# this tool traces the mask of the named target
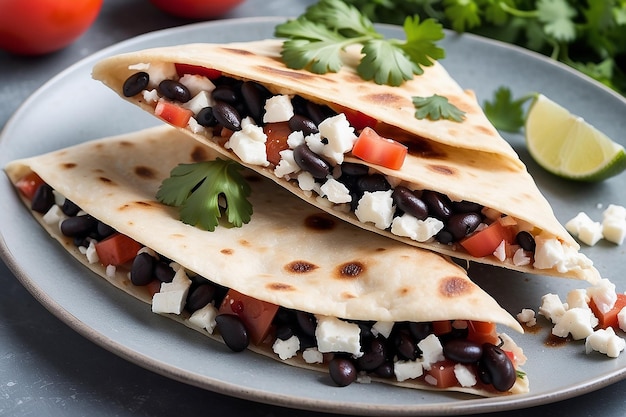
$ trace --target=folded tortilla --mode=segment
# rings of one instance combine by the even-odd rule
[[[192,117],[189,125],[179,128],[202,143],[276,181],[303,199],[342,219],[364,228],[418,247],[426,248],[447,255],[532,273],[598,281],[599,274],[590,260],[579,251],[579,245],[557,220],[551,207],[514,151],[489,122],[472,92],[462,89],[438,62],[426,68],[424,74],[404,83],[401,87],[391,87],[361,80],[351,65],[345,65],[339,72],[321,75],[287,68],[280,59],[281,42],[277,40],[230,44],[193,44],[150,49],[109,57],[95,65],[92,76],[102,82],[126,99],[153,114],[159,96],[157,86],[161,79],[173,76],[163,69],[179,64],[186,64],[220,71],[224,75],[238,80],[258,82],[275,95],[299,96],[314,103],[326,105],[338,112],[344,109],[361,113],[377,120],[375,131],[408,147],[408,155],[400,169],[391,169],[366,162],[346,153],[345,161],[367,165],[371,172],[383,174],[391,184],[399,184],[416,191],[430,190],[445,194],[452,201],[469,201],[489,208],[493,218],[505,215],[518,230],[530,231],[536,240],[538,249],[519,260],[501,253],[472,256],[460,246],[412,236],[413,231],[394,233],[388,224],[380,225],[361,220],[343,204],[330,203],[327,199],[320,199],[316,192],[302,189],[292,175],[277,174],[274,164],[252,163],[239,153],[225,147],[223,138],[214,137],[212,129],[199,126]],[[416,119],[412,96],[428,97],[435,94],[443,96],[466,113],[463,121]],[[146,70],[152,78],[143,93],[125,97],[122,91],[124,83],[132,74]],[[359,57],[357,50],[345,51],[345,61],[349,63]]]
[[[180,222],[176,208],[162,205],[154,197],[162,181],[176,165],[214,159],[218,154],[167,125],[130,134],[88,142],[47,154],[10,162],[5,169],[13,184],[34,171],[59,194],[74,202],[84,211],[184,268],[190,276],[196,275],[259,300],[322,317],[385,323],[411,321],[469,320],[498,323],[522,332],[520,324],[491,297],[469,280],[463,269],[437,254],[412,247],[365,231],[341,221],[300,200],[272,182],[247,169],[245,175],[252,187],[251,200],[254,210],[253,220],[239,229],[220,224],[212,233]],[[57,215],[32,212],[44,228],[81,262],[119,288],[150,304],[154,299],[147,286],[135,286],[130,281],[127,267],[108,268],[97,261],[91,261],[72,243],[73,239],[61,234]],[[219,335],[198,327],[184,309],[181,314],[165,314],[220,341]],[[490,396],[502,394],[479,382],[477,386],[449,388],[458,391]],[[422,377],[401,382],[386,379],[382,381],[415,388],[433,389]],[[305,363],[301,353],[285,361],[296,366],[326,371],[326,366]],[[258,345],[250,344],[252,350],[277,359],[270,344],[264,343]],[[527,377],[518,377],[510,393],[528,391]],[[24,203],[30,206],[30,201],[22,196]]]

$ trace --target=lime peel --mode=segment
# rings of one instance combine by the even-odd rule
[[[530,154],[539,165],[553,174],[566,179],[591,182],[600,181],[616,175],[626,170],[626,152],[623,146],[613,141],[581,117],[575,115],[542,94],[537,94],[529,108],[525,125],[526,143]]]

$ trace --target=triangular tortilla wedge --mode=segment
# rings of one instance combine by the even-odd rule
[[[537,244],[537,251],[522,251],[513,256],[519,247],[514,237],[507,237],[505,246],[470,252],[460,243],[464,238],[456,237],[453,241],[416,236],[415,218],[406,218],[411,226],[391,227],[391,219],[378,223],[359,217],[340,199],[319,198],[322,180],[313,185],[303,186],[297,172],[274,170],[278,162],[268,163],[265,156],[254,154],[248,149],[237,150],[227,138],[232,131],[221,129],[222,137],[215,135],[216,129],[197,125],[198,109],[188,123],[177,126],[206,145],[278,182],[302,198],[336,216],[362,227],[419,247],[426,248],[448,255],[526,272],[583,279],[595,282],[600,276],[591,261],[578,251],[579,245],[557,220],[550,206],[513,150],[488,121],[472,93],[461,89],[439,63],[425,69],[425,73],[397,88],[362,81],[348,64],[340,72],[321,75],[287,68],[280,60],[281,42],[276,39],[256,42],[232,44],[193,44],[151,49],[106,58],[94,67],[93,76],[133,103],[154,114],[157,103],[165,100],[157,87],[163,78],[179,79],[174,63],[195,66],[177,72],[201,74],[198,68],[216,70],[229,79],[258,82],[275,95],[298,96],[314,103],[328,106],[335,111],[364,115],[375,122],[374,129],[382,136],[403,143],[409,150],[401,169],[392,169],[356,158],[348,150],[352,143],[336,155],[336,149],[357,138],[342,138],[333,142],[323,136],[316,138],[317,154],[335,169],[344,162],[359,163],[384,176],[393,187],[401,185],[419,194],[425,189],[446,195],[452,201],[469,201],[488,208],[485,223],[493,223],[501,216],[506,215],[507,234],[529,231]],[[435,94],[443,96],[466,112],[464,121],[417,119],[411,100],[413,96],[429,97]],[[133,75],[145,71],[151,78],[144,90],[128,97],[122,92],[124,83]],[[263,140],[244,131],[244,140],[250,142]],[[355,59],[357,51],[346,51],[346,60]],[[157,111],[161,118],[173,124],[178,124]],[[181,108],[190,106],[173,101]]]
[[[210,281],[256,299],[286,308],[315,314],[318,320],[330,317],[382,324],[396,322],[437,322],[460,328],[480,322],[500,323],[522,332],[520,324],[487,294],[469,280],[464,270],[441,256],[372,234],[340,221],[295,197],[272,182],[251,171],[245,173],[252,187],[251,199],[255,212],[252,221],[239,229],[222,224],[210,233],[180,222],[177,209],[160,204],[154,197],[162,181],[177,164],[213,159],[218,154],[168,126],[161,127],[81,144],[47,154],[11,162],[5,169],[12,182],[20,189],[20,180],[34,172],[55,190],[58,200],[61,195],[78,205],[82,210],[150,249],[149,253],[156,253],[184,267],[190,277],[197,273],[194,283]],[[128,293],[155,306],[157,296],[165,291],[162,283],[160,292],[153,296],[154,285],[138,286],[130,282],[127,264],[111,268],[89,258],[74,245],[73,238],[62,236],[57,206],[53,205],[45,215],[32,211],[35,219],[74,256],[98,274]],[[210,335],[186,309],[179,314],[165,314],[220,341],[217,331]],[[501,394],[489,386],[480,382],[472,387],[453,386],[447,389],[488,396]],[[422,377],[405,380],[381,379],[385,382],[421,389],[436,389]],[[272,334],[262,342],[248,345],[252,350],[279,359],[272,349]],[[327,365],[307,363],[300,352],[285,361],[296,366],[327,371]],[[528,391],[528,378],[518,376],[509,393]],[[516,352],[517,360],[524,362],[523,355],[508,336],[502,336],[506,346]],[[173,282],[186,278],[177,274]],[[32,202],[20,194],[26,205]],[[214,309],[208,305],[199,311]]]

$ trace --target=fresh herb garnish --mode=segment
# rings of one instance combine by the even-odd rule
[[[516,374],[517,378],[524,379],[526,376],[527,375],[526,372],[520,370],[516,370]]]
[[[219,203],[220,197],[224,198],[226,205],[225,211],[228,223],[236,227],[240,227],[245,223],[249,223],[253,211],[252,206],[247,199],[251,192],[251,188],[239,171],[242,167],[234,161],[218,159],[215,160],[189,164],[180,164],[172,170],[169,177],[163,181],[155,197],[162,203],[180,208],[180,218],[182,222],[199,227],[205,230],[213,231],[217,226],[222,213]]]
[[[418,119],[422,119],[427,118],[434,121],[442,119],[446,119],[458,122],[462,122],[464,118],[465,112],[461,110],[451,103],[449,101],[446,97],[435,94],[428,97],[423,97],[415,96],[411,98],[416,109],[415,117]]]
[[[483,104],[484,111],[487,117],[494,126],[499,130],[515,133],[520,132],[525,123],[526,117],[526,112],[523,106],[528,101],[536,97],[537,93],[530,93],[518,99],[513,98],[511,91],[508,87],[501,86],[494,92],[493,101],[485,100]]]
[[[387,39],[375,29],[373,23],[356,8],[347,4],[340,0],[322,0],[307,9],[304,14],[297,18],[278,25],[275,30],[275,36],[288,39],[283,43],[282,58],[287,66],[294,69],[304,69],[320,74],[339,71],[344,64],[341,54],[349,45],[361,44],[363,56],[356,69],[358,74],[365,80],[395,86],[401,85],[404,81],[412,79],[414,74],[421,75],[424,71],[423,67],[432,65],[434,61],[445,56],[444,50],[436,45],[436,41],[443,39],[444,35],[442,26],[433,19],[427,19],[421,22],[418,16],[406,17],[403,25],[407,40]]]

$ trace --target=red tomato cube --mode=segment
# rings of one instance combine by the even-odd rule
[[[368,162],[388,168],[393,169],[401,169],[409,149],[404,145],[396,141],[382,137],[371,128],[365,127],[360,134],[356,141],[352,150],[352,154],[356,157]]]
[[[279,307],[278,305],[259,300],[255,298],[248,296],[231,289],[230,288],[220,306],[219,311],[220,314],[234,314],[238,315],[249,333],[251,341],[255,344],[260,344],[266,337],[269,333],[273,319]]]
[[[175,126],[180,127],[186,127],[190,118],[193,116],[193,112],[168,101],[160,100],[157,104],[155,108],[155,115],[159,117],[165,121]]]
[[[138,252],[142,247],[142,245],[124,234],[116,233],[94,245],[101,264],[105,266],[112,265],[116,266],[121,265],[134,259]]]

